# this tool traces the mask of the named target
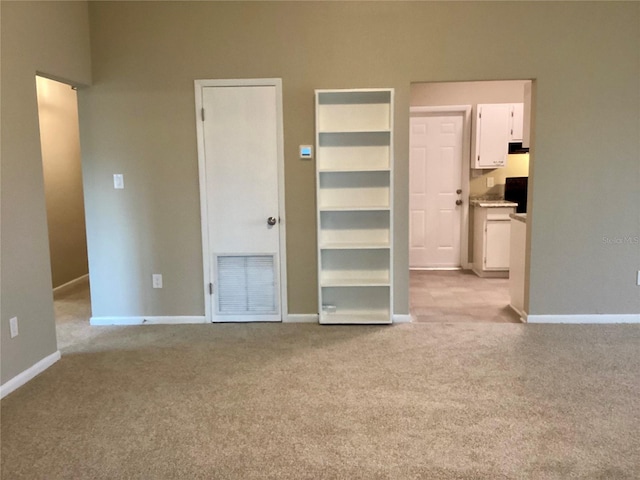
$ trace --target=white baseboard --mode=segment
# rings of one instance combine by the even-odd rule
[[[60,351],[57,351],[52,354],[44,358],[29,368],[14,377],[0,386],[0,398],[3,398],[35,377],[57,362],[61,357]]]
[[[528,314],[526,318],[527,323],[538,324],[607,324],[640,323],[640,314],[591,314],[579,315],[534,315]]]
[[[319,323],[319,318],[318,314],[289,314],[283,322],[284,323]],[[413,320],[411,315],[397,315],[393,314],[393,323],[411,323]]]
[[[491,271],[479,270],[472,265],[471,271],[481,278],[509,278],[509,270],[501,270]]]
[[[437,272],[442,271],[459,271],[463,270],[463,266],[459,266],[461,267],[410,267],[410,271],[433,271]]]
[[[205,316],[132,316],[130,317],[91,317],[90,321],[90,325],[95,326],[122,325],[156,325],[165,324],[169,325],[182,324],[199,324],[208,323]]]
[[[66,291],[84,282],[88,281],[89,276],[90,275],[86,274],[79,277],[57,287],[53,288],[53,293],[56,294],[64,293]]]
[[[527,313],[514,306],[510,303],[509,306],[513,312],[515,312],[520,317],[520,321],[524,323],[528,323],[527,320],[528,316]]]
[[[319,314],[289,314],[283,319],[283,323],[319,323]]]
[[[412,323],[413,319],[411,315],[409,314],[394,314],[392,317],[394,325],[396,323]]]
[[[284,323],[319,323],[319,318],[318,314],[289,314],[283,322]],[[408,314],[399,315],[393,314],[393,323],[410,323],[413,321],[412,316]]]

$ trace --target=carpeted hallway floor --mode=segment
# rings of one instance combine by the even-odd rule
[[[71,317],[58,322],[62,361],[1,401],[1,479],[570,479],[640,479],[640,326],[540,326],[516,324],[443,323],[407,324],[390,327],[324,327],[306,324],[271,324],[109,327],[91,328],[72,318],[73,301],[61,309]]]

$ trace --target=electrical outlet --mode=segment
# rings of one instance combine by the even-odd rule
[[[10,334],[11,338],[17,337],[19,332],[18,329],[18,321],[17,317],[13,317],[9,320],[10,324]]]
[[[153,274],[152,277],[152,282],[153,288],[163,288],[163,283],[162,274]]]
[[[486,180],[486,186],[489,188],[494,187],[495,183],[494,177],[487,177]]]
[[[123,174],[114,174],[113,177],[114,185],[114,189],[124,189],[124,181]]]

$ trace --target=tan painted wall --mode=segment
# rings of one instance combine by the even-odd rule
[[[434,106],[457,105],[475,105],[479,103],[519,103],[524,101],[524,85],[527,80],[500,80],[486,81],[415,83],[411,85],[411,106]]]
[[[83,2],[13,2],[1,1],[0,5],[1,27],[1,116],[2,134],[1,157],[1,303],[0,311],[1,363],[0,383],[4,383],[57,350],[53,311],[52,290],[42,166],[39,135],[35,77],[37,70],[62,79],[87,84],[91,81],[87,4]],[[12,340],[9,334],[9,318],[18,316],[20,334]]]
[[[68,85],[38,76],[37,81],[37,93],[39,122],[44,180],[53,288],[57,287],[88,273],[80,148],[77,103],[77,93]]]
[[[297,159],[297,145],[311,143],[314,137],[313,88],[390,87],[396,88],[396,254],[395,311],[408,312],[408,116],[411,82],[513,79],[536,79],[536,132],[530,166],[535,173],[530,246],[532,256],[530,314],[640,313],[640,297],[634,280],[640,261],[640,245],[605,245],[602,236],[623,237],[640,235],[639,161],[640,61],[638,56],[640,4],[635,3],[441,2],[229,2],[92,2],[90,6],[92,51],[95,85],[80,94],[81,118],[90,258],[95,315],[201,315],[203,311],[199,203],[193,79],[206,78],[282,77],[284,88],[284,104],[289,300],[291,313],[317,313],[315,243],[314,165]],[[154,270],[165,273],[165,289],[152,291],[149,276]],[[111,186],[112,173],[125,173],[126,191],[116,193]],[[95,297],[98,291],[109,292],[102,299]]]

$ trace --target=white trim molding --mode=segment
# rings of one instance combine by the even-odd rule
[[[640,314],[593,314],[551,315],[534,315],[528,314],[526,318],[527,323],[536,324],[627,324],[640,323]]]
[[[519,316],[520,321],[524,323],[527,323],[528,314],[523,310],[522,311],[511,304],[509,304],[510,309]]]
[[[63,293],[79,284],[87,282],[89,278],[89,274],[85,274],[61,285],[52,289],[54,294],[59,294]]]
[[[319,314],[288,314],[285,319],[283,323],[315,323],[315,324],[319,323]]]
[[[413,321],[413,317],[409,314],[394,314],[392,318],[393,318],[393,322],[394,324],[407,323],[412,323]]]
[[[0,386],[0,398],[3,398],[25,384],[57,362],[62,357],[59,350],[44,358],[29,368],[17,375]]]
[[[133,316],[127,317],[123,316],[121,317],[91,317],[90,322],[91,326],[127,325],[156,325],[201,324],[208,323],[205,316]]]

